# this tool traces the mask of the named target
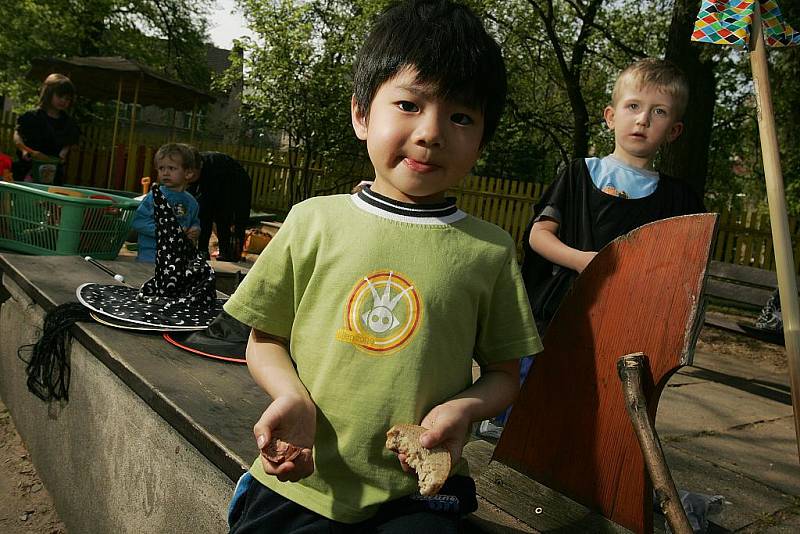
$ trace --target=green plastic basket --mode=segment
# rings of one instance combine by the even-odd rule
[[[116,258],[130,229],[138,201],[118,195],[79,188],[0,182],[0,248],[37,255],[87,255],[100,259],[111,260]]]

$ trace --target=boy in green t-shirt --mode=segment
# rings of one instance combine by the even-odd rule
[[[389,7],[375,23],[356,60],[351,122],[358,138],[364,140],[375,171],[375,182],[355,194],[312,198],[296,206],[224,309],[253,329],[246,354],[250,373],[272,400],[253,429],[260,455],[238,485],[230,507],[231,532],[332,532],[457,532],[460,516],[476,509],[475,487],[461,454],[471,423],[494,415],[513,402],[518,390],[518,359],[542,350],[516,260],[514,241],[502,229],[462,212],[444,195],[469,172],[498,125],[506,95],[506,72],[499,48],[470,9],[446,0],[411,0]],[[397,423],[417,423],[429,429],[419,440],[424,447],[443,446],[449,450],[454,470],[438,496],[420,497],[413,471],[384,447],[387,429]],[[278,462],[269,444],[274,437],[294,446]],[[471,371],[473,355],[481,367],[481,378],[473,384]]]

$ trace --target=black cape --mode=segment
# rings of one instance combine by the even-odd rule
[[[701,201],[685,182],[661,173],[656,190],[649,196],[637,199],[627,199],[603,193],[594,185],[584,159],[574,159],[548,188],[534,207],[534,215],[527,227],[523,237],[524,258],[522,272],[528,295],[537,325],[546,327],[577,276],[577,272],[554,264],[539,255],[530,248],[529,237],[533,223],[546,207],[551,206],[557,209],[560,215],[558,237],[567,246],[584,251],[598,251],[615,239],[647,223],[675,216],[702,213],[705,209]]]
[[[202,166],[199,179],[186,189],[198,200],[201,231],[197,247],[206,255],[208,248],[213,225],[216,224],[220,253],[219,259],[226,259],[232,261],[239,261],[245,238],[245,232],[249,219],[251,206],[252,180],[241,164],[229,155],[217,152],[201,152]],[[233,235],[229,228],[234,225]]]

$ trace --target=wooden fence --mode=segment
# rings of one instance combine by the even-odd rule
[[[118,131],[116,147],[111,148],[112,128],[105,126],[90,126],[82,131],[81,144],[70,156],[66,170],[67,183],[85,186],[140,191],[139,178],[153,174],[153,155],[158,146],[167,140],[163,134],[137,132],[130,142],[131,150],[128,154],[128,131],[122,128]],[[475,176],[470,176],[449,193],[456,196],[460,208],[466,212],[501,226],[511,234],[521,252],[521,240],[533,206],[543,192],[545,184]],[[285,214],[290,207],[291,194],[289,190],[293,175],[302,164],[298,155],[275,151],[268,148],[239,145],[224,145],[199,138],[193,142],[200,150],[215,150],[229,154],[240,161],[253,179],[253,205],[255,209]],[[728,210],[721,213],[718,235],[713,255],[715,260],[771,270],[775,269],[768,215],[752,212],[739,212]],[[358,182],[371,176],[373,171],[368,164],[354,166],[345,170],[337,169],[332,173],[317,160],[310,165],[311,195],[346,193]],[[0,151],[13,154],[12,137],[16,116],[7,112],[0,117]],[[800,271],[800,228],[795,218],[789,220],[793,240],[796,271]],[[189,142],[188,132],[172,131],[168,140]]]
[[[109,125],[91,125],[82,129],[80,145],[71,151],[65,169],[65,182],[76,185],[131,191],[141,191],[140,178],[154,175],[153,156],[158,147],[165,142],[192,142],[199,150],[225,152],[240,161],[257,184],[254,196],[254,205],[263,208],[285,208],[288,197],[284,198],[290,172],[303,164],[295,153],[290,158],[286,153],[263,147],[224,144],[200,138],[190,139],[190,132],[180,129],[164,132],[147,131],[147,125],[138,125],[132,139],[125,123],[117,132],[115,147],[111,146],[114,136],[113,127]],[[17,115],[6,111],[0,118],[0,151],[10,154],[14,154],[13,133]],[[326,176],[318,159],[311,163],[311,176],[315,183],[311,193],[331,189],[332,184],[324,183]],[[347,186],[343,183],[339,189],[343,189]]]

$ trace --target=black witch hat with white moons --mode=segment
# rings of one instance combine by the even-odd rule
[[[144,326],[156,330],[193,330],[204,329],[220,314],[224,301],[216,297],[214,272],[181,228],[158,184],[152,186],[157,245],[154,276],[143,284],[139,289],[121,285],[88,283],[80,286],[76,291],[78,300],[98,316],[111,319],[107,322],[123,328]]]

